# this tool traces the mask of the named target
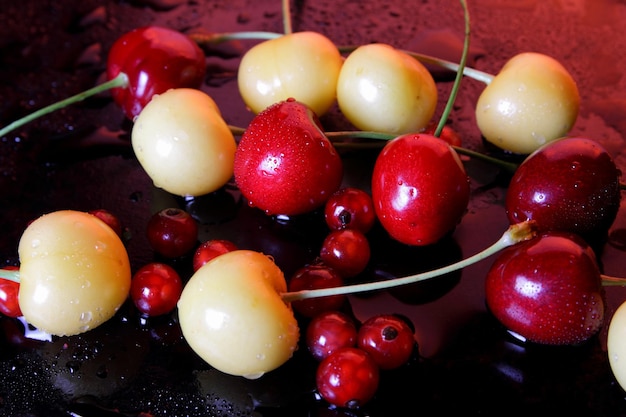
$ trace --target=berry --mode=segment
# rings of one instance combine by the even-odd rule
[[[324,215],[326,223],[331,230],[351,229],[355,229],[365,234],[372,228],[376,218],[372,200],[370,195],[364,191],[356,188],[349,187],[340,189],[332,195],[325,204]]]
[[[336,270],[339,274],[345,278],[351,278],[363,272],[368,265],[371,255],[369,242],[366,236],[362,233],[356,230],[348,229],[331,231],[323,242],[320,252],[320,259],[327,265]]]
[[[193,267],[194,273],[202,266],[219,255],[238,249],[236,245],[231,241],[220,239],[214,239],[202,243],[196,250],[193,257]]]
[[[314,289],[339,287],[343,285],[344,281],[342,277],[333,269],[325,265],[315,264],[311,264],[303,267],[296,271],[289,282],[289,291],[293,292],[297,291]],[[345,302],[345,296],[342,295],[293,301],[292,306],[294,310],[306,317],[314,317],[323,312],[336,310],[341,308]]]
[[[357,346],[361,349],[369,353],[374,360],[381,369],[395,369],[407,363],[414,350],[415,342],[413,328],[407,324],[404,318],[394,315],[385,314],[371,317],[362,324],[359,330],[357,340]]]
[[[317,389],[321,397],[329,403],[338,407],[357,409],[369,402],[375,394],[378,388],[380,373],[378,366],[369,354],[360,349],[352,347],[346,347],[337,350],[324,359],[318,366],[316,374],[316,381]]]
[[[182,292],[183,285],[179,274],[171,266],[161,263],[151,263],[142,267],[135,273],[131,282],[130,295],[133,302],[139,311],[148,316],[157,316],[169,313],[175,308]]]
[[[194,248],[197,242],[198,227],[196,222],[188,212],[178,208],[166,208],[152,215],[147,225],[147,236],[150,244],[155,251],[166,258],[174,258],[179,257],[188,253]]]
[[[0,279],[0,313],[13,318],[23,316],[19,305],[18,296],[20,284],[14,281],[6,279]],[[18,270],[19,268],[15,266],[7,266],[3,269],[10,270]]]
[[[319,314],[310,321],[307,327],[305,338],[306,345],[310,353],[316,360],[321,361],[335,351],[343,347],[352,347],[356,346],[357,336],[357,329],[354,320],[346,314],[338,311],[327,311]]]

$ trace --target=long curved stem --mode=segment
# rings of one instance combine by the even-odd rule
[[[278,38],[285,35],[281,33],[262,31],[248,31],[244,32],[230,32],[207,34],[189,34],[190,38],[200,46],[205,46],[217,44],[233,40],[269,40]]]
[[[290,4],[290,0],[282,0],[282,9],[283,21],[284,33],[287,34],[291,34],[293,31],[292,26],[291,13]]]
[[[19,283],[20,281],[20,275],[19,270],[0,269],[0,279],[4,279],[15,282]]]
[[[120,73],[118,76],[108,81],[63,100],[57,102],[36,111],[11,123],[0,130],[0,137],[5,135],[14,130],[38,118],[70,105],[81,101],[107,90],[114,88],[126,88],[128,85],[128,78],[126,74]]]
[[[447,266],[430,271],[405,277],[382,281],[328,288],[283,293],[281,296],[284,302],[291,302],[299,300],[338,295],[342,295],[380,290],[414,283],[437,277],[466,267],[482,260],[510,246],[533,237],[537,234],[532,220],[510,226],[500,238],[492,245],[480,252],[472,256]]]
[[[438,137],[440,136],[450,114],[460,87],[460,83],[463,77],[463,71],[465,67],[469,50],[470,42],[470,22],[469,11],[465,0],[460,0],[464,13],[465,30],[464,35],[464,44],[461,58],[452,89],[449,97],[438,124],[433,135]]]

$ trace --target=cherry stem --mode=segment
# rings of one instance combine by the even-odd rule
[[[233,40],[269,40],[278,38],[285,35],[281,33],[261,31],[248,31],[244,32],[230,32],[206,34],[190,34],[189,37],[200,46],[204,46],[217,44]]]
[[[285,303],[301,300],[314,298],[349,294],[387,289],[404,285],[411,284],[433,278],[462,269],[487,258],[492,255],[508,247],[520,242],[531,239],[536,236],[536,230],[534,221],[527,221],[510,226],[500,238],[492,245],[480,252],[472,256],[447,266],[422,273],[383,281],[349,285],[338,287],[296,291],[283,293],[281,297]]]
[[[126,74],[120,73],[119,75],[112,79],[68,98],[54,103],[38,110],[11,123],[0,130],[0,137],[1,137],[18,128],[40,117],[72,104],[82,101],[89,97],[93,96],[107,90],[120,87],[125,89],[128,85],[128,78]]]
[[[290,4],[290,0],[282,0],[282,10],[284,33],[287,34],[291,34],[293,31],[292,26],[291,15]]]
[[[604,286],[608,286],[606,287],[614,286],[612,287],[618,286],[622,287],[626,286],[626,278],[615,277],[602,274],[601,273],[602,285]]]
[[[374,139],[387,141],[395,138],[397,135],[380,132],[368,131],[338,131],[336,132],[326,132],[327,137],[331,139],[336,148],[358,148],[369,147],[373,148],[383,146],[384,142],[380,144],[375,143],[367,144],[361,142],[357,143],[344,141],[337,141],[337,139],[348,138]],[[516,172],[518,164],[502,160],[482,153],[458,146],[452,146],[458,153],[478,159],[500,167],[510,173]]]
[[[446,123],[455,101],[463,75],[463,69],[465,68],[470,44],[470,20],[468,8],[465,0],[460,0],[464,13],[464,21],[465,25],[463,50],[457,73],[452,87],[451,92],[438,124],[433,135],[439,137]]]
[[[0,269],[0,279],[3,279],[11,281],[18,283],[20,282],[20,275],[19,270]]]

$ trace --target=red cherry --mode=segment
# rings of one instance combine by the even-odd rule
[[[395,315],[383,314],[372,317],[364,322],[359,330],[357,340],[357,346],[370,354],[381,369],[395,369],[407,363],[414,351],[415,341],[412,327],[402,318]]]
[[[469,182],[460,158],[450,146],[439,138],[425,134],[407,134],[394,139],[385,146],[377,158],[372,175],[372,195],[377,216],[386,231],[396,240],[409,245],[428,245],[436,242],[455,228],[467,208],[469,200]]]
[[[363,406],[372,399],[377,390],[380,376],[378,367],[370,355],[361,349],[350,347],[346,347],[337,350],[324,359],[319,365],[316,374],[316,382],[318,391],[322,398],[331,404],[340,407],[355,409]]]
[[[0,279],[0,313],[13,318],[23,316],[20,308],[18,299],[19,287],[19,283],[17,282],[6,279]],[[11,270],[18,270],[19,268],[15,266],[5,266],[4,269]]]
[[[462,141],[460,135],[448,125],[445,125],[442,130],[438,137],[446,142],[452,146],[462,147]],[[438,125],[439,124],[435,122],[431,122],[424,130],[422,133],[427,134],[434,135],[435,132]]]
[[[369,232],[375,221],[376,217],[371,196],[363,190],[351,187],[347,187],[339,190],[332,195],[326,203],[324,213],[326,222],[331,230],[350,229],[355,229],[363,233]]]
[[[166,314],[172,311],[175,307],[181,295],[183,287],[181,279],[179,275],[171,266],[161,263],[151,263],[142,267],[135,273],[131,282],[130,295],[133,302],[139,311],[148,316],[156,316]]]
[[[109,211],[104,209],[96,209],[88,212],[97,217],[104,222],[115,231],[116,234],[121,237],[123,232],[121,223],[118,217]]]
[[[530,219],[535,220],[539,230],[556,230],[572,232],[587,237],[601,237],[606,234],[615,219],[620,206],[621,195],[619,182],[621,174],[612,158],[602,146],[593,140],[584,138],[566,138],[549,143],[531,154],[518,168],[512,178],[506,197],[506,209],[511,224],[517,223]]]
[[[546,232],[533,239],[515,245],[506,249],[497,257],[488,273],[485,284],[487,305],[496,318],[509,330],[527,340],[533,342],[555,345],[570,345],[582,343],[597,333],[603,323],[605,307],[601,278],[594,252],[587,243],[575,235],[556,232]]]
[[[165,257],[170,258],[175,258],[186,254],[192,250],[197,242],[198,227],[196,222],[188,212],[178,208],[166,208],[152,215],[147,225],[147,236],[150,244],[155,251]]]
[[[219,255],[238,249],[236,245],[230,241],[219,239],[214,239],[202,243],[196,250],[193,257],[193,267],[194,273],[202,266]]]
[[[121,36],[112,46],[108,55],[107,68],[107,79],[113,79],[122,72],[128,76],[128,87],[111,89],[111,93],[116,103],[121,106],[128,118],[133,119],[137,116],[154,95],[163,93],[172,88],[199,88],[202,84],[206,70],[205,55],[196,43],[189,37],[177,31],[162,27],[151,26],[135,29]]]
[[[355,276],[362,272],[367,266],[369,262],[371,253],[368,239],[364,234],[356,230],[345,229],[330,232],[323,242],[320,252],[320,259],[327,265],[336,270],[339,274],[345,278],[350,278]]]
[[[344,283],[342,277],[333,269],[325,265],[315,264],[311,264],[303,267],[296,271],[289,282],[288,288],[290,292],[315,289],[341,287]],[[292,306],[294,310],[306,317],[314,317],[326,311],[332,311],[340,309],[343,305],[345,301],[345,295],[338,295],[325,297],[300,300],[292,302]]]
[[[357,339],[357,329],[354,320],[346,314],[338,311],[327,311],[319,314],[312,319],[307,327],[305,337],[306,345],[309,351],[316,360],[321,361],[332,353],[340,348],[347,347],[355,347]]]
[[[237,185],[251,206],[257,207],[269,214],[284,215],[295,215],[309,212],[323,205],[334,192],[338,190],[342,180],[342,164],[339,154],[324,133],[318,118],[309,107],[293,99],[289,99],[272,105],[258,114],[252,121],[242,136],[235,155],[234,168],[234,177]]]

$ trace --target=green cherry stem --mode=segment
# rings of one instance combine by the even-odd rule
[[[606,275],[605,274],[601,274],[602,284],[604,286],[611,287],[615,287],[617,286],[622,287],[626,286],[626,278],[615,277]]]
[[[246,31],[244,32],[226,32],[222,33],[200,34],[201,33],[190,34],[189,37],[200,46],[204,47],[234,40],[269,40],[278,38],[284,35],[282,33],[261,31]]]
[[[14,121],[0,130],[0,137],[1,137],[33,120],[67,106],[84,100],[89,97],[96,95],[107,90],[119,87],[124,88],[128,87],[128,78],[126,74],[120,73],[118,76],[108,81],[70,97],[52,104]]]
[[[282,0],[282,11],[284,34],[289,34],[293,33],[291,16],[290,1],[291,0]]]
[[[20,281],[20,275],[19,270],[0,269],[0,279],[3,279],[19,283]]]
[[[464,42],[462,54],[458,69],[456,73],[455,79],[452,87],[451,92],[438,124],[433,135],[439,137],[451,112],[458,93],[461,81],[463,77],[463,71],[466,66],[470,43],[470,20],[469,11],[465,0],[460,0],[464,13],[464,22],[465,26],[464,35]]]
[[[478,253],[462,260],[444,267],[421,273],[404,277],[383,281],[349,285],[338,287],[309,290],[304,290],[292,292],[285,292],[281,296],[284,302],[290,302],[307,299],[338,295],[342,295],[380,290],[414,283],[437,277],[469,266],[483,260],[492,255],[508,247],[520,242],[533,238],[537,234],[533,221],[527,221],[510,226],[500,238],[495,243]]]

